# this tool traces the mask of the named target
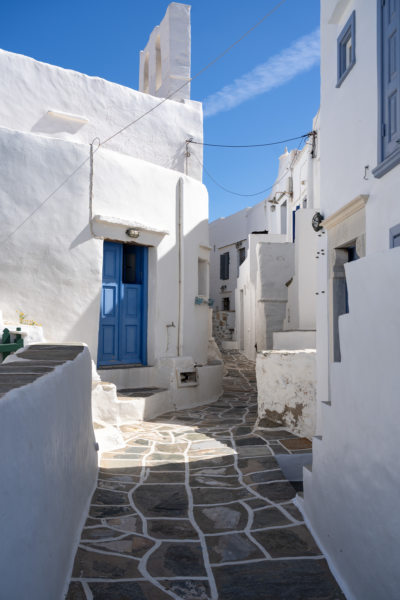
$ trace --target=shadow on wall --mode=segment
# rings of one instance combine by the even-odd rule
[[[100,310],[101,288],[99,288],[89,305],[86,305],[82,312],[75,311],[75,315],[72,315],[70,326],[66,331],[61,342],[65,342],[69,343],[76,342],[82,342],[88,345],[93,360],[97,364],[98,329]],[[86,329],[87,333],[83,334]]]

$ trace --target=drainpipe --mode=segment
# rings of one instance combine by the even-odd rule
[[[97,137],[92,140],[90,147],[90,161],[89,184],[89,224],[91,236],[94,237],[92,224],[93,210],[93,189],[94,167],[94,155],[100,147],[100,139]],[[95,148],[93,147],[97,141],[97,145]]]
[[[177,356],[182,356],[183,350],[183,195],[184,183],[183,178],[180,178],[178,184],[178,319],[177,342]]]

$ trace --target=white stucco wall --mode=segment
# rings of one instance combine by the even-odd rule
[[[0,173],[2,184],[0,193],[4,216],[0,227],[3,239],[12,234],[7,243],[9,250],[5,256],[0,276],[7,291],[2,298],[4,319],[14,319],[16,310],[21,309],[44,327],[45,339],[59,341],[85,341],[96,361],[102,274],[102,240],[91,237],[89,221],[89,162],[71,177],[71,173],[89,157],[87,147],[60,140],[49,139],[2,129],[0,133]],[[169,331],[166,326],[172,322],[178,325],[178,251],[179,245],[177,224],[180,201],[183,227],[182,252],[183,260],[184,300],[182,305],[183,323],[183,351],[203,365],[207,360],[208,337],[207,332],[208,314],[206,305],[195,306],[194,301],[197,291],[197,264],[202,245],[208,245],[208,197],[205,187],[197,181],[161,167],[101,148],[94,156],[94,191],[93,214],[117,214],[122,220],[138,222],[149,228],[161,229],[168,232],[156,248],[152,249],[153,259],[149,287],[152,293],[149,305],[149,363],[161,356],[176,356],[178,341],[178,326]],[[180,200],[180,177],[183,178],[183,194]]]
[[[315,350],[276,351],[272,350],[257,354],[256,369],[258,396],[258,415],[260,419],[266,416],[273,421],[280,424],[299,436],[310,438],[315,434],[316,422],[316,395],[315,391],[316,375]]]
[[[0,470],[2,489],[0,500],[0,525],[3,539],[0,550],[1,597],[10,600],[20,600],[24,598],[37,598],[51,600],[61,598],[73,559],[90,498],[97,478],[97,457],[91,415],[91,362],[89,350],[85,348],[76,358],[61,365],[32,383],[12,390],[0,398],[0,445],[2,458]]]
[[[340,334],[342,361],[331,365],[331,405],[323,405],[321,438],[314,441],[312,474],[305,481],[305,503],[306,513],[320,542],[349,591],[349,599],[375,600],[376,598],[397,599],[400,582],[400,575],[398,570],[400,525],[398,517],[398,494],[400,487],[397,450],[400,413],[398,398],[400,386],[398,333],[400,329],[398,302],[399,293],[400,249],[394,249],[352,262],[346,269],[349,289],[350,313],[340,318]]]
[[[273,235],[249,235],[249,252],[247,258],[240,268],[236,294],[237,317],[235,334],[239,349],[251,360],[255,360],[256,352],[267,348],[269,343],[272,346],[272,332],[282,328],[285,315],[285,304],[287,300],[287,288],[284,283],[289,280],[293,273],[293,245],[285,242],[285,236]]]
[[[332,334],[329,324],[329,308],[332,301],[328,285],[330,256],[328,250],[331,230],[323,231],[318,238],[318,249],[326,254],[318,260],[317,299],[317,365],[318,437],[314,438],[312,471],[306,470],[304,484],[305,511],[310,524],[350,600],[384,598],[390,600],[397,598],[400,583],[397,565],[399,561],[397,499],[400,484],[397,465],[397,440],[399,372],[398,332],[400,328],[398,307],[400,254],[398,249],[389,249],[389,229],[400,222],[400,206],[398,200],[399,165],[377,180],[371,172],[377,164],[378,140],[377,15],[377,3],[358,0],[321,2],[321,133],[320,137],[321,169],[321,212],[327,219],[361,194],[368,198],[365,208],[366,234],[366,257],[345,266],[349,298],[349,313],[339,318],[341,362],[330,362],[329,349]],[[337,38],[354,9],[356,13],[356,63],[342,84],[337,89]],[[349,221],[340,223],[345,233]]]
[[[377,3],[360,0],[350,0],[343,4],[343,9],[334,23],[328,23],[336,4],[336,0],[321,3],[321,75],[321,132],[320,141],[321,165],[321,194],[324,216],[328,217],[345,204],[360,194],[369,194],[367,217],[367,253],[388,249],[388,229],[400,222],[400,205],[397,200],[396,186],[398,181],[399,166],[393,169],[380,179],[376,179],[371,172],[377,164],[378,132],[377,29]],[[337,73],[337,57],[336,50],[337,38],[353,10],[356,10],[356,63],[340,87],[336,89]],[[364,179],[366,165],[368,165],[367,179]]]
[[[288,330],[315,330],[316,324],[315,314],[316,310],[317,272],[317,263],[319,259],[317,253],[317,234],[312,228],[311,221],[316,209],[312,208],[307,208],[296,211],[296,235],[294,247],[294,272],[293,279],[288,287],[288,303],[284,328]]]
[[[0,78],[8,84],[2,88],[0,108],[0,127],[33,133],[39,136],[63,139],[88,145],[97,137],[102,141],[159,103],[158,98],[105,80],[37,61],[29,57],[0,50]],[[192,144],[191,151],[197,158],[186,161],[186,140],[191,137],[202,142],[202,104],[188,99],[184,103],[168,100],[147,116],[107,143],[107,148],[171,169],[184,172],[187,164],[189,175],[201,180],[202,146]],[[84,118],[83,122],[49,115],[48,110]]]
[[[145,48],[140,54],[139,90],[163,98],[168,97],[174,93],[173,100],[178,101],[190,98],[190,44],[191,40],[190,17],[190,5],[173,2],[168,5],[166,13],[160,24],[151,33]],[[188,82],[181,90],[177,91],[186,81]]]

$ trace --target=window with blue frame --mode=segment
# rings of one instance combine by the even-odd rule
[[[399,71],[400,59],[400,45],[399,41],[400,19],[400,0],[378,0],[378,92],[379,104],[378,127],[378,166],[372,171],[376,178],[381,177],[400,162],[400,75]]]
[[[389,244],[390,248],[400,247],[400,224],[398,224],[390,229],[389,234]]]
[[[353,67],[356,61],[355,46],[355,12],[354,10],[339,36],[337,42],[337,54],[338,68],[337,87],[340,87],[342,83]]]

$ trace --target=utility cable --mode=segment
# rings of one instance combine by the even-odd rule
[[[204,67],[197,72],[194,76],[190,78],[165,98],[150,109],[135,119],[128,123],[113,134],[104,140],[99,145],[99,147],[105,144],[127,129],[135,124],[155,110],[163,104],[190,83],[196,79],[222,58],[268,18],[280,8],[287,0],[280,0],[277,4],[239,38],[212,60]]]
[[[102,146],[121,133],[138,122],[174,96],[177,93],[187,85],[196,79],[207,70],[222,58],[246,37],[282,6],[288,0],[280,0],[277,4],[239,38],[228,47],[193,76],[165,98],[150,109],[118,130],[113,134],[98,144],[97,148],[92,152],[95,153]],[[60,189],[89,161],[88,157],[49,195],[31,212],[17,228],[6,237],[5,242],[11,237],[53,196]]]
[[[219,144],[200,142],[190,139],[186,141],[189,143],[204,146],[214,147],[229,148],[245,148],[264,147],[278,145],[292,141],[297,140],[301,140],[309,137],[313,133],[309,131],[309,133],[279,141],[265,143],[255,144],[232,145],[224,144]]]
[[[266,188],[255,193],[246,194],[237,192],[229,189],[224,186],[217,181],[200,160],[195,154],[190,155],[195,158],[209,178],[212,180],[215,185],[224,191],[233,195],[241,197],[252,197],[263,194],[269,191],[278,184],[286,177],[287,173],[291,170],[300,150],[301,144],[305,136],[302,136],[299,143],[293,158],[290,164],[286,169],[282,176],[271,185]]]

